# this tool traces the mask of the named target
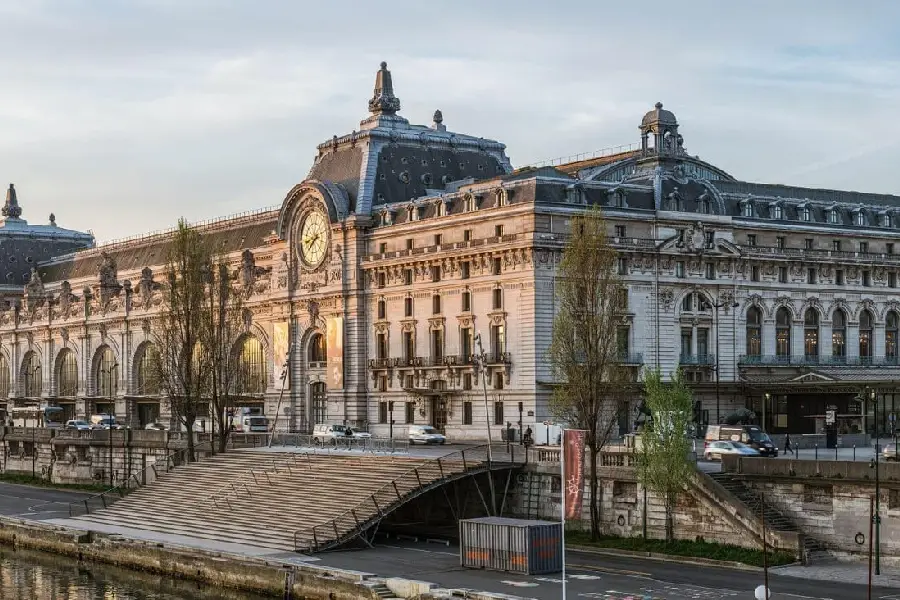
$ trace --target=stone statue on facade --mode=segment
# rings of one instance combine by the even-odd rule
[[[699,221],[694,224],[685,232],[684,239],[685,249],[690,252],[698,251],[704,248],[706,233],[704,224]]]
[[[36,310],[44,304],[45,296],[45,290],[41,279],[36,269],[32,268],[29,282],[25,285],[25,296],[26,310],[30,312],[33,318]]]
[[[99,290],[100,308],[105,313],[108,308],[113,297],[118,295],[122,287],[117,280],[117,263],[113,257],[105,251],[101,253],[101,262],[98,268]]]
[[[250,249],[246,249],[242,252],[241,259],[241,265],[237,277],[245,295],[248,297],[255,291],[263,291],[268,285],[257,286],[257,281],[259,277],[270,272],[272,268],[267,268],[257,267],[253,253]]]
[[[141,277],[137,285],[137,291],[142,305],[145,310],[149,308],[152,300],[153,291],[159,288],[159,284],[153,281],[153,272],[151,268],[146,265],[141,272]]]
[[[76,299],[72,292],[71,285],[67,280],[62,282],[60,288],[60,292],[58,300],[59,310],[61,317],[65,319],[69,317],[73,301]]]

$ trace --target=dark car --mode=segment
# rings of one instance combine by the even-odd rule
[[[707,445],[714,441],[726,441],[741,442],[758,451],[761,456],[768,457],[778,457],[778,449],[767,434],[755,425],[710,425],[707,429],[705,440]]]

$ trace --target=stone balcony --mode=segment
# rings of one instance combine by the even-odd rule
[[[835,356],[805,355],[741,355],[737,363],[742,366],[761,366],[772,367],[783,366],[787,367],[804,366],[830,366],[853,367],[895,367],[900,366],[900,357],[857,357]]]
[[[679,363],[681,366],[700,367],[711,367],[716,365],[716,356],[713,354],[681,354],[679,358]]]

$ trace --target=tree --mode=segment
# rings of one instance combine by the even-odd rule
[[[189,461],[195,461],[194,425],[204,399],[210,373],[204,366],[207,360],[202,345],[204,324],[208,310],[206,304],[206,289],[210,273],[210,251],[201,234],[181,219],[167,248],[165,269],[166,283],[163,295],[163,304],[157,324],[157,335],[160,358],[156,365],[160,389],[167,396],[171,411],[179,424],[189,432],[187,448]]]
[[[688,434],[691,426],[693,400],[692,393],[685,383],[680,369],[674,372],[671,382],[663,384],[659,370],[647,370],[644,374],[645,402],[651,414],[651,420],[641,433],[641,448],[637,462],[639,481],[648,489],[663,497],[665,510],[665,533],[667,542],[674,541],[674,530],[673,511],[677,497],[689,480],[694,468],[688,457],[691,445]]]
[[[590,456],[589,469],[591,535],[593,540],[600,536],[599,455],[617,425],[628,373],[620,362],[618,339],[619,328],[623,325],[620,303],[622,284],[617,274],[617,253],[609,246],[605,220],[600,210],[595,207],[572,219],[570,239],[564,250],[556,279],[557,314],[554,319],[552,339],[548,357],[556,383],[551,401],[551,407],[556,416],[571,427],[586,430],[586,450]]]

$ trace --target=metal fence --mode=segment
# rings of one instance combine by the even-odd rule
[[[393,454],[409,452],[409,442],[405,440],[400,440],[388,438],[365,438],[339,437],[317,442],[314,436],[308,434],[276,433],[272,435],[272,446],[304,448],[311,448],[330,451],[360,451],[364,452]]]

